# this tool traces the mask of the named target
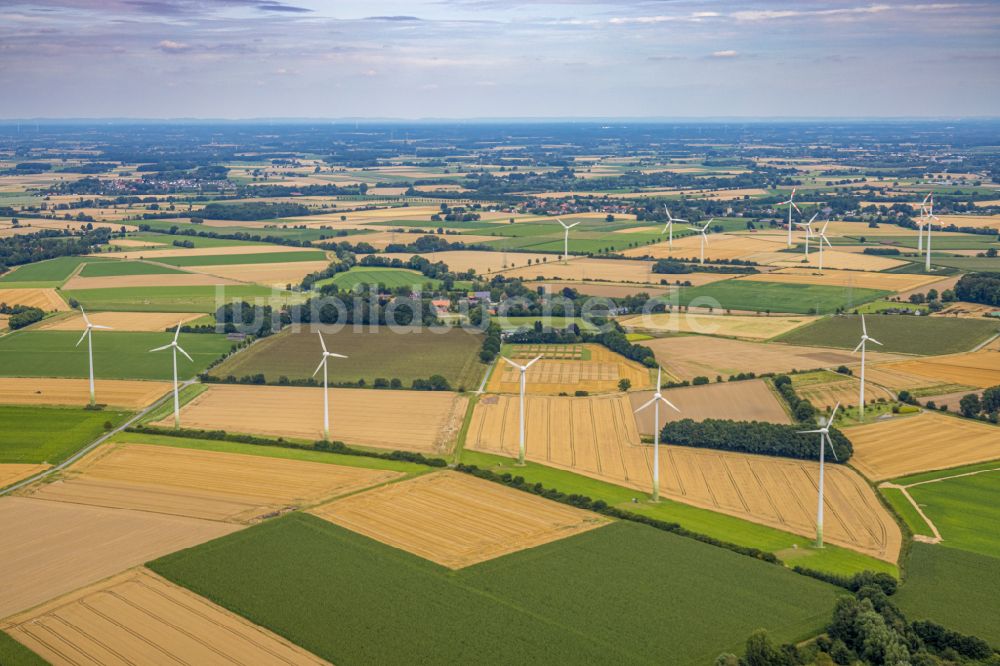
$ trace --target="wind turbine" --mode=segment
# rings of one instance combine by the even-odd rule
[[[931,243],[932,227],[935,223],[940,225],[940,220],[937,216],[933,214],[933,198],[930,201],[930,206],[927,210],[925,224],[927,229],[925,271],[930,273],[931,267]]]
[[[568,260],[568,242],[569,230],[581,223],[579,222],[575,223],[567,226],[560,218],[556,218],[557,220],[564,229],[564,255],[563,260],[566,261]]]
[[[702,228],[691,226],[688,228],[701,234],[700,253],[700,264],[704,265],[704,255],[705,245],[708,241],[707,230],[715,218],[711,218]]]
[[[830,448],[835,460],[839,460],[836,454],[831,440],[829,436],[829,428],[833,424],[836,413],[839,407],[839,401],[830,416],[825,422],[821,419],[821,427],[815,430],[799,431],[799,434],[805,434],[820,433],[820,445],[818,498],[816,548],[823,548],[824,488],[825,448],[825,444],[829,444]]]
[[[181,326],[180,321],[175,331],[174,338],[169,344],[150,350],[151,353],[168,349],[172,349],[173,365],[174,397],[174,425],[175,429],[179,427],[180,422],[179,417],[179,394],[177,364],[177,352],[180,351],[188,360],[193,362],[193,360],[178,344],[178,339]]]
[[[654,406],[654,451],[653,474],[653,486],[652,497],[654,502],[659,501],[660,478],[659,473],[659,437],[660,433],[659,416],[659,406],[661,402],[679,412],[681,411],[674,405],[663,397],[660,392],[661,385],[661,368],[658,367],[656,390],[652,398],[634,411],[637,413],[652,405]]]
[[[926,195],[920,206],[920,218],[924,218],[933,213],[933,192]],[[923,251],[923,222],[918,220],[917,222],[918,230],[918,252]]]
[[[348,357],[340,354],[328,352],[323,338],[321,332],[317,331],[320,340],[323,353],[322,359],[313,374],[314,378],[321,368],[323,369],[323,384],[324,392],[323,396],[324,406],[324,440],[329,442],[329,409],[328,386],[328,368],[327,363],[329,357],[344,358]]]
[[[828,239],[825,234],[829,221],[828,219],[818,233],[819,241],[818,239],[819,251],[819,271],[822,271],[823,267],[823,246],[824,242],[832,248],[832,244]]]
[[[94,370],[92,347],[92,329],[111,330],[111,327],[102,325],[93,325],[90,321],[82,307],[80,309],[86,326],[84,331],[76,346],[78,347],[86,337],[88,342],[89,376],[90,406],[95,406],[95,393]]]
[[[804,223],[800,222],[796,222],[797,225],[803,227],[806,231],[805,254],[806,259],[808,259],[809,251],[809,239],[813,234],[811,225],[819,214],[818,211],[809,221]]]
[[[667,221],[661,234],[669,230],[669,246],[672,250],[672,227],[675,222],[683,222],[687,224],[688,220],[679,218],[674,218],[671,214],[668,208],[664,205],[664,209],[667,216]]]
[[[525,384],[526,370],[543,357],[539,355],[524,365],[520,365],[511,360],[506,357],[500,357],[506,362],[520,371],[520,401],[519,424],[519,450],[518,465],[524,465],[525,459],[525,407],[524,403],[525,397]]]
[[[864,418],[864,413],[865,399],[864,395],[865,389],[865,361],[866,343],[870,341],[882,346],[882,343],[868,336],[864,316],[862,313],[861,318],[863,333],[858,346],[852,351],[857,352],[860,348],[861,352],[861,374],[860,378],[861,382],[860,390],[859,415],[862,422]]]
[[[792,208],[801,213],[801,211],[794,202],[794,197],[796,192],[796,188],[793,188],[792,192],[788,200],[776,204],[777,206],[784,205],[788,205],[788,229],[787,244],[790,248],[792,245]]]

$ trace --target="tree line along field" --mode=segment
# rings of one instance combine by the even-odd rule
[[[926,316],[884,315],[871,314],[865,317],[869,335],[881,342],[882,346],[872,344],[868,346],[868,351],[891,352],[926,355],[948,354],[968,351],[1000,331],[1000,322],[987,319],[954,318]],[[791,344],[815,345],[847,349],[853,349],[860,341],[861,321],[859,316],[840,315],[821,319],[780,336],[777,340]]]
[[[89,369],[86,342],[76,347],[80,334],[76,331],[41,331],[25,330],[12,333],[0,339],[0,375],[15,377],[57,377],[80,378],[88,377]],[[174,338],[170,333],[98,331],[93,334],[94,377],[105,379],[173,380],[173,368],[170,350],[152,353],[151,349],[167,344]],[[177,365],[179,378],[192,377],[201,372],[212,362],[231,350],[233,343],[220,334],[182,334],[179,343],[195,361],[193,363],[178,353]]]
[[[157,573],[335,663],[381,663],[448,662],[505,663],[528,659],[557,664],[630,662],[656,663],[669,653],[673,664],[701,664],[714,657],[724,645],[734,648],[762,623],[783,641],[811,636],[827,621],[836,593],[833,587],[765,563],[640,525],[619,523],[454,572],[309,515],[292,514],[195,548],[166,556],[148,565]],[[609,602],[632,610],[628,613],[608,614]],[[322,576],[315,575],[316,562],[324,563]]]
[[[347,325],[341,328],[325,326],[308,326],[298,330],[286,329],[279,333],[256,342],[246,351],[231,357],[212,370],[211,375],[219,377],[263,374],[268,382],[277,383],[282,375],[293,381],[311,378],[323,353],[316,331],[322,332],[328,350],[349,357],[331,359],[328,368],[330,383],[355,382],[362,378],[369,386],[378,378],[399,378],[407,389],[414,379],[425,379],[436,374],[443,376],[454,389],[462,387],[470,390],[478,386],[485,369],[478,356],[483,340],[482,335],[455,328],[434,330],[426,329],[402,328],[395,331],[387,327],[355,327]]]
[[[110,422],[114,427],[120,424],[128,417],[129,413],[108,410],[96,411],[80,409],[29,406],[0,405],[0,463],[40,463],[57,464],[105,432],[105,422]]]
[[[828,314],[841,307],[849,308],[884,296],[891,292],[869,289],[838,287],[823,285],[780,283],[734,280],[725,280],[705,285],[680,289],[678,305],[707,307],[716,303],[715,308],[766,312],[804,314]]]

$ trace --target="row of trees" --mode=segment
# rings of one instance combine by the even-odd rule
[[[772,380],[775,387],[783,398],[788,404],[795,419],[801,423],[813,423],[817,413],[816,409],[809,400],[800,398],[795,391],[792,381],[787,375],[778,375]]]
[[[981,394],[972,393],[964,395],[961,399],[959,405],[961,414],[968,418],[976,418],[988,420],[996,424],[1000,419],[1000,385],[985,389]]]
[[[817,436],[810,434],[799,434],[797,426],[793,426],[754,421],[750,422],[715,419],[708,419],[698,422],[689,418],[667,423],[661,431],[661,440],[677,445],[818,461],[820,451]],[[852,444],[843,433],[832,427],[829,432],[836,458],[841,463],[845,463],[853,453]]]
[[[79,235],[74,235],[67,231],[43,230],[36,233],[9,236],[0,239],[0,273],[4,273],[10,267],[63,256],[70,256],[86,254],[95,250],[98,245],[105,244],[110,240],[112,232],[107,228],[90,229]]]

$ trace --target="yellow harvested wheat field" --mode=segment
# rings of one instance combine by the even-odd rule
[[[815,535],[815,505],[818,464],[813,462],[682,447],[666,446],[661,453],[661,494],[672,499],[805,536]],[[527,459],[645,492],[651,489],[653,447],[641,444],[629,399],[624,396],[581,398],[528,396],[526,414]],[[896,524],[864,480],[847,466],[831,465],[827,467],[826,536],[830,542],[892,562],[898,557],[902,537]],[[518,399],[514,396],[486,396],[475,406],[466,444],[467,448],[515,458],[518,451]]]
[[[330,389],[331,438],[358,445],[439,454],[450,449],[461,426],[468,399],[455,393],[426,391],[388,391],[365,389]],[[316,440],[322,438],[323,390],[318,388],[230,385],[213,385],[181,409],[181,422],[184,427]],[[161,421],[159,425],[172,425],[172,417]]]
[[[741,259],[760,252],[775,252],[784,248],[784,241],[775,236],[759,236],[724,234],[709,234],[709,239],[705,246],[705,261],[720,259]],[[700,258],[701,239],[699,235],[696,234],[674,239],[672,250],[667,241],[626,250],[621,254],[631,257],[651,256],[658,259],[671,257],[680,258]]]
[[[877,369],[914,375],[936,381],[933,383],[949,383],[984,388],[1000,385],[1000,351],[984,349],[976,352],[930,357],[924,359],[904,361],[877,366]]]
[[[791,420],[781,402],[764,380],[746,380],[664,390],[661,394],[681,411],[675,411],[661,404],[659,428],[669,421],[688,419],[699,421],[710,418],[743,421],[762,421],[774,423],[789,424]],[[653,435],[654,407],[650,407],[635,415],[639,432],[645,435]],[[629,392],[629,398],[633,409],[637,409],[652,397],[652,391]]]
[[[0,379],[0,404],[43,405],[70,405],[83,406],[89,402],[89,381],[85,379],[51,378],[27,378],[5,377]],[[173,385],[169,382],[129,380],[111,380],[97,379],[95,383],[95,395],[97,403],[133,410],[137,410],[150,404],[170,390]]]
[[[759,374],[770,372],[786,372],[794,369],[803,370],[856,364],[860,362],[859,356],[850,352],[817,347],[798,346],[770,343],[766,344],[725,338],[697,336],[679,336],[645,341],[641,343],[652,349],[665,370],[681,379],[691,379],[697,376],[705,376],[712,380],[718,375],[722,375],[724,379],[741,372],[752,372]],[[900,359],[897,355],[869,351],[867,358],[868,362]]]
[[[118,331],[155,332],[161,332],[174,327],[179,323],[186,323],[205,316],[199,313],[117,312],[88,312],[87,316],[93,324],[109,326]],[[55,318],[42,322],[37,328],[41,330],[65,330],[82,331],[84,327],[82,315],[77,312],[70,316]]]
[[[924,412],[918,415],[894,418],[843,430],[854,445],[853,465],[871,480],[890,479],[919,472],[955,467],[974,463],[1000,459],[1000,435],[996,426],[958,417],[948,416],[933,412]]]
[[[171,583],[145,568],[136,568],[67,595],[5,621],[0,627],[54,666],[86,664],[118,665],[163,663],[167,654],[172,662],[190,664],[254,664],[319,665],[328,663],[271,632],[225,609],[192,592]]]
[[[715,273],[689,273],[681,275],[667,275],[652,272],[653,263],[648,261],[637,261],[591,258],[572,258],[565,263],[551,256],[550,260],[543,264],[536,264],[505,271],[504,275],[508,277],[518,277],[525,280],[533,280],[540,276],[546,279],[585,281],[594,280],[598,281],[658,284],[665,280],[669,283],[677,281],[690,281],[692,285],[697,286],[731,278],[731,275]]]
[[[480,275],[490,274],[516,267],[526,267],[530,258],[533,268],[535,263],[552,262],[558,261],[557,255],[551,254],[509,252],[478,251],[472,250],[453,251],[424,253],[420,255],[433,263],[438,262],[445,262],[451,271],[462,272],[473,270]],[[389,259],[399,259],[405,262],[412,257],[414,253],[382,253],[377,256]],[[359,254],[356,258],[360,261],[365,255]]]
[[[141,444],[126,444],[101,447],[68,470],[60,480],[30,489],[33,497],[44,499],[119,508],[135,509],[229,522],[247,522],[288,508],[314,504],[325,499],[362,489],[400,477],[401,473],[270,457]]]
[[[63,289],[71,290],[140,287],[171,287],[194,286],[231,285],[238,283],[230,279],[194,272],[121,276],[97,277],[72,277],[63,285]]]
[[[649,369],[616,353],[599,344],[573,345],[589,354],[589,360],[576,360],[545,357],[547,345],[518,345],[512,353],[517,362],[524,363],[538,355],[543,355],[542,359],[530,367],[526,374],[526,392],[536,394],[558,394],[562,392],[571,393],[578,390],[585,390],[594,393],[617,391],[620,379],[628,379],[634,389],[652,387]],[[490,378],[487,390],[496,393],[519,393],[520,371],[506,363],[500,363],[494,370]],[[526,351],[517,353],[519,347],[524,347]]]
[[[450,568],[457,569],[570,536],[605,525],[608,521],[600,516],[457,472],[442,471],[365,492],[315,508],[311,512],[329,521]]]
[[[190,547],[241,529],[237,525],[140,511],[105,508],[19,497],[2,497],[0,501],[0,575],[0,617],[5,617],[171,552]]]
[[[764,340],[772,338],[814,321],[818,317],[803,316],[763,316],[723,315],[705,314],[673,310],[669,312],[630,316],[620,320],[622,325],[630,329],[660,333],[693,333],[756,340]]]
[[[215,247],[191,248],[176,248],[157,250],[134,250],[116,253],[114,257],[122,259],[144,259],[148,261],[154,261],[159,258],[175,257],[239,255],[310,251],[314,249],[264,244],[255,244],[253,245],[242,245]],[[105,254],[99,254],[87,256],[108,256]]]
[[[832,382],[814,383],[799,386],[796,382],[797,376],[793,376],[792,380],[799,397],[810,401],[818,408],[832,408],[839,402],[842,406],[859,405],[860,393],[860,379],[845,376]],[[892,392],[883,387],[873,383],[866,376],[866,387],[865,394],[866,402],[883,398],[889,402],[895,399]]]
[[[827,270],[828,265],[824,259],[824,270],[820,273],[818,269],[804,268],[786,268],[766,273],[746,276],[737,279],[752,281],[815,285],[823,285],[875,289],[896,292],[922,287],[938,280],[937,276],[929,275],[894,273],[885,273],[851,270]]]
[[[27,464],[5,463],[0,465],[0,488],[8,486],[30,477],[49,468],[48,464]]]
[[[19,305],[38,308],[47,311],[66,311],[70,309],[68,305],[59,295],[55,289],[46,288],[0,289],[0,304],[6,304],[10,306]]]
[[[298,285],[306,275],[324,270],[330,265],[325,261],[309,261],[305,262],[271,263],[224,265],[217,265],[193,267],[192,270],[205,274],[242,282],[258,283],[263,285],[284,288],[288,285]]]
[[[905,265],[906,262],[879,256],[825,249],[823,255],[823,263],[824,269],[834,269],[878,272]],[[765,261],[761,258],[756,260],[776,266],[799,267],[807,266],[818,269],[819,261],[819,254],[816,248],[810,242],[810,252],[807,260],[803,253],[798,254],[784,253],[780,256],[774,256]]]

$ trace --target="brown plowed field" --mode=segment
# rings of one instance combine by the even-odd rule
[[[948,416],[933,412],[924,412],[919,415],[889,419],[843,430],[855,446],[851,464],[872,480],[890,479],[915,473],[1000,459],[1000,430],[996,426],[954,416]]]
[[[667,313],[656,313],[632,316],[619,321],[622,325],[634,329],[661,333],[666,332],[692,333],[757,340],[764,340],[772,338],[814,321],[818,317],[802,316],[757,316],[721,315],[694,313],[689,311],[681,312],[675,310]]]
[[[240,529],[238,525],[138,511],[105,508],[19,497],[0,497],[0,590],[0,617],[5,617],[168,553],[193,546]]]
[[[61,480],[33,488],[33,496],[37,498],[109,507],[135,509],[221,521],[245,522],[285,508],[313,504],[328,498],[366,488],[399,477],[401,473],[260,456],[141,444],[126,444],[100,448],[66,472]]]
[[[367,389],[330,389],[330,412],[331,438],[358,445],[439,454],[450,449],[461,426],[468,399],[452,392],[371,390]],[[181,422],[184,427],[316,440],[322,437],[323,392],[320,388],[231,385],[213,385],[181,409]],[[172,425],[172,415],[159,425]]]
[[[88,312],[88,317],[93,324],[109,326],[118,331],[157,332],[162,332],[169,328],[173,328],[179,323],[186,323],[204,316],[199,313],[114,312]],[[76,314],[66,317],[43,321],[36,328],[43,330],[66,330],[83,331],[84,325],[82,315]]]
[[[856,270],[828,270],[827,255],[824,255],[824,270],[820,273],[817,269],[807,268],[786,268],[765,273],[738,278],[742,280],[797,284],[837,286],[876,289],[897,292],[918,288],[937,281],[939,277],[931,275],[871,272]]]
[[[9,306],[20,305],[38,308],[46,312],[57,311],[68,311],[70,308],[54,289],[44,288],[4,289],[0,288],[0,304],[5,304]]]
[[[0,488],[6,487],[31,476],[48,468],[48,464],[29,464],[5,463],[0,465]]]
[[[563,392],[571,394],[579,389],[593,393],[618,391],[618,382],[622,379],[628,379],[634,389],[653,387],[649,370],[642,365],[613,352],[600,345],[580,345],[589,352],[590,360],[559,360],[546,357],[532,365],[526,373],[526,393],[556,395]],[[499,393],[520,393],[520,371],[501,360],[488,381],[488,391]],[[534,357],[534,352],[515,355],[515,362],[524,363]]]
[[[682,447],[667,446],[660,459],[662,494],[672,499],[809,537],[815,535],[815,510],[818,464],[813,462]],[[653,447],[641,444],[629,401],[625,396],[581,398],[528,396],[527,400],[526,437],[527,457],[531,460],[645,492],[651,489]],[[901,531],[864,480],[847,466],[831,465],[827,466],[826,533],[827,541],[895,563],[901,543]],[[476,405],[465,445],[471,449],[511,457],[518,455],[518,402],[515,396],[486,396]]]
[[[269,286],[276,285],[283,289],[289,284],[298,285],[306,275],[326,269],[330,264],[325,261],[308,261],[301,262],[223,265],[200,266],[191,268],[200,273],[243,282],[258,283]]]
[[[299,665],[328,663],[271,632],[143,568],[137,568],[77,591],[12,618],[3,623],[3,630],[55,666],[89,664],[108,666],[167,663],[200,664],[274,664]]]
[[[881,369],[909,374],[936,380],[940,382],[985,388],[1000,385],[1000,352],[990,349],[985,349],[975,352],[933,357],[917,360],[912,360],[878,366]]]
[[[199,273],[189,272],[181,273],[96,277],[73,277],[62,286],[64,290],[74,290],[116,288],[139,287],[168,287],[230,285],[238,283],[230,279]]]
[[[859,364],[860,356],[850,352],[825,348],[770,343],[766,344],[761,343],[705,336],[680,336],[645,341],[641,343],[651,348],[664,368],[681,379],[690,379],[697,376],[706,376],[713,381],[718,374],[724,378],[742,372],[754,372],[758,374],[769,372],[785,372],[795,369],[802,370]],[[869,351],[867,358],[868,364],[879,361],[898,360],[901,356]]]
[[[45,378],[0,378],[0,404],[47,405],[71,405],[82,406],[89,402],[89,381],[85,379]],[[97,379],[95,383],[95,396],[98,403],[134,410],[147,406],[170,390],[173,385],[169,382],[121,380],[109,380]]]
[[[450,568],[457,569],[577,534],[607,524],[603,517],[457,472],[443,471],[359,494],[315,508],[311,512],[329,521]]]
[[[748,380],[735,382],[718,383],[665,390],[662,395],[681,410],[679,413],[661,404],[660,409],[660,428],[667,422],[688,418],[698,421],[710,418],[744,421],[761,421],[784,424],[792,423],[790,418],[776,395],[763,380]],[[639,432],[646,435],[653,435],[654,408],[651,406],[636,415]],[[652,397],[652,391],[628,393],[633,409],[638,408]]]

